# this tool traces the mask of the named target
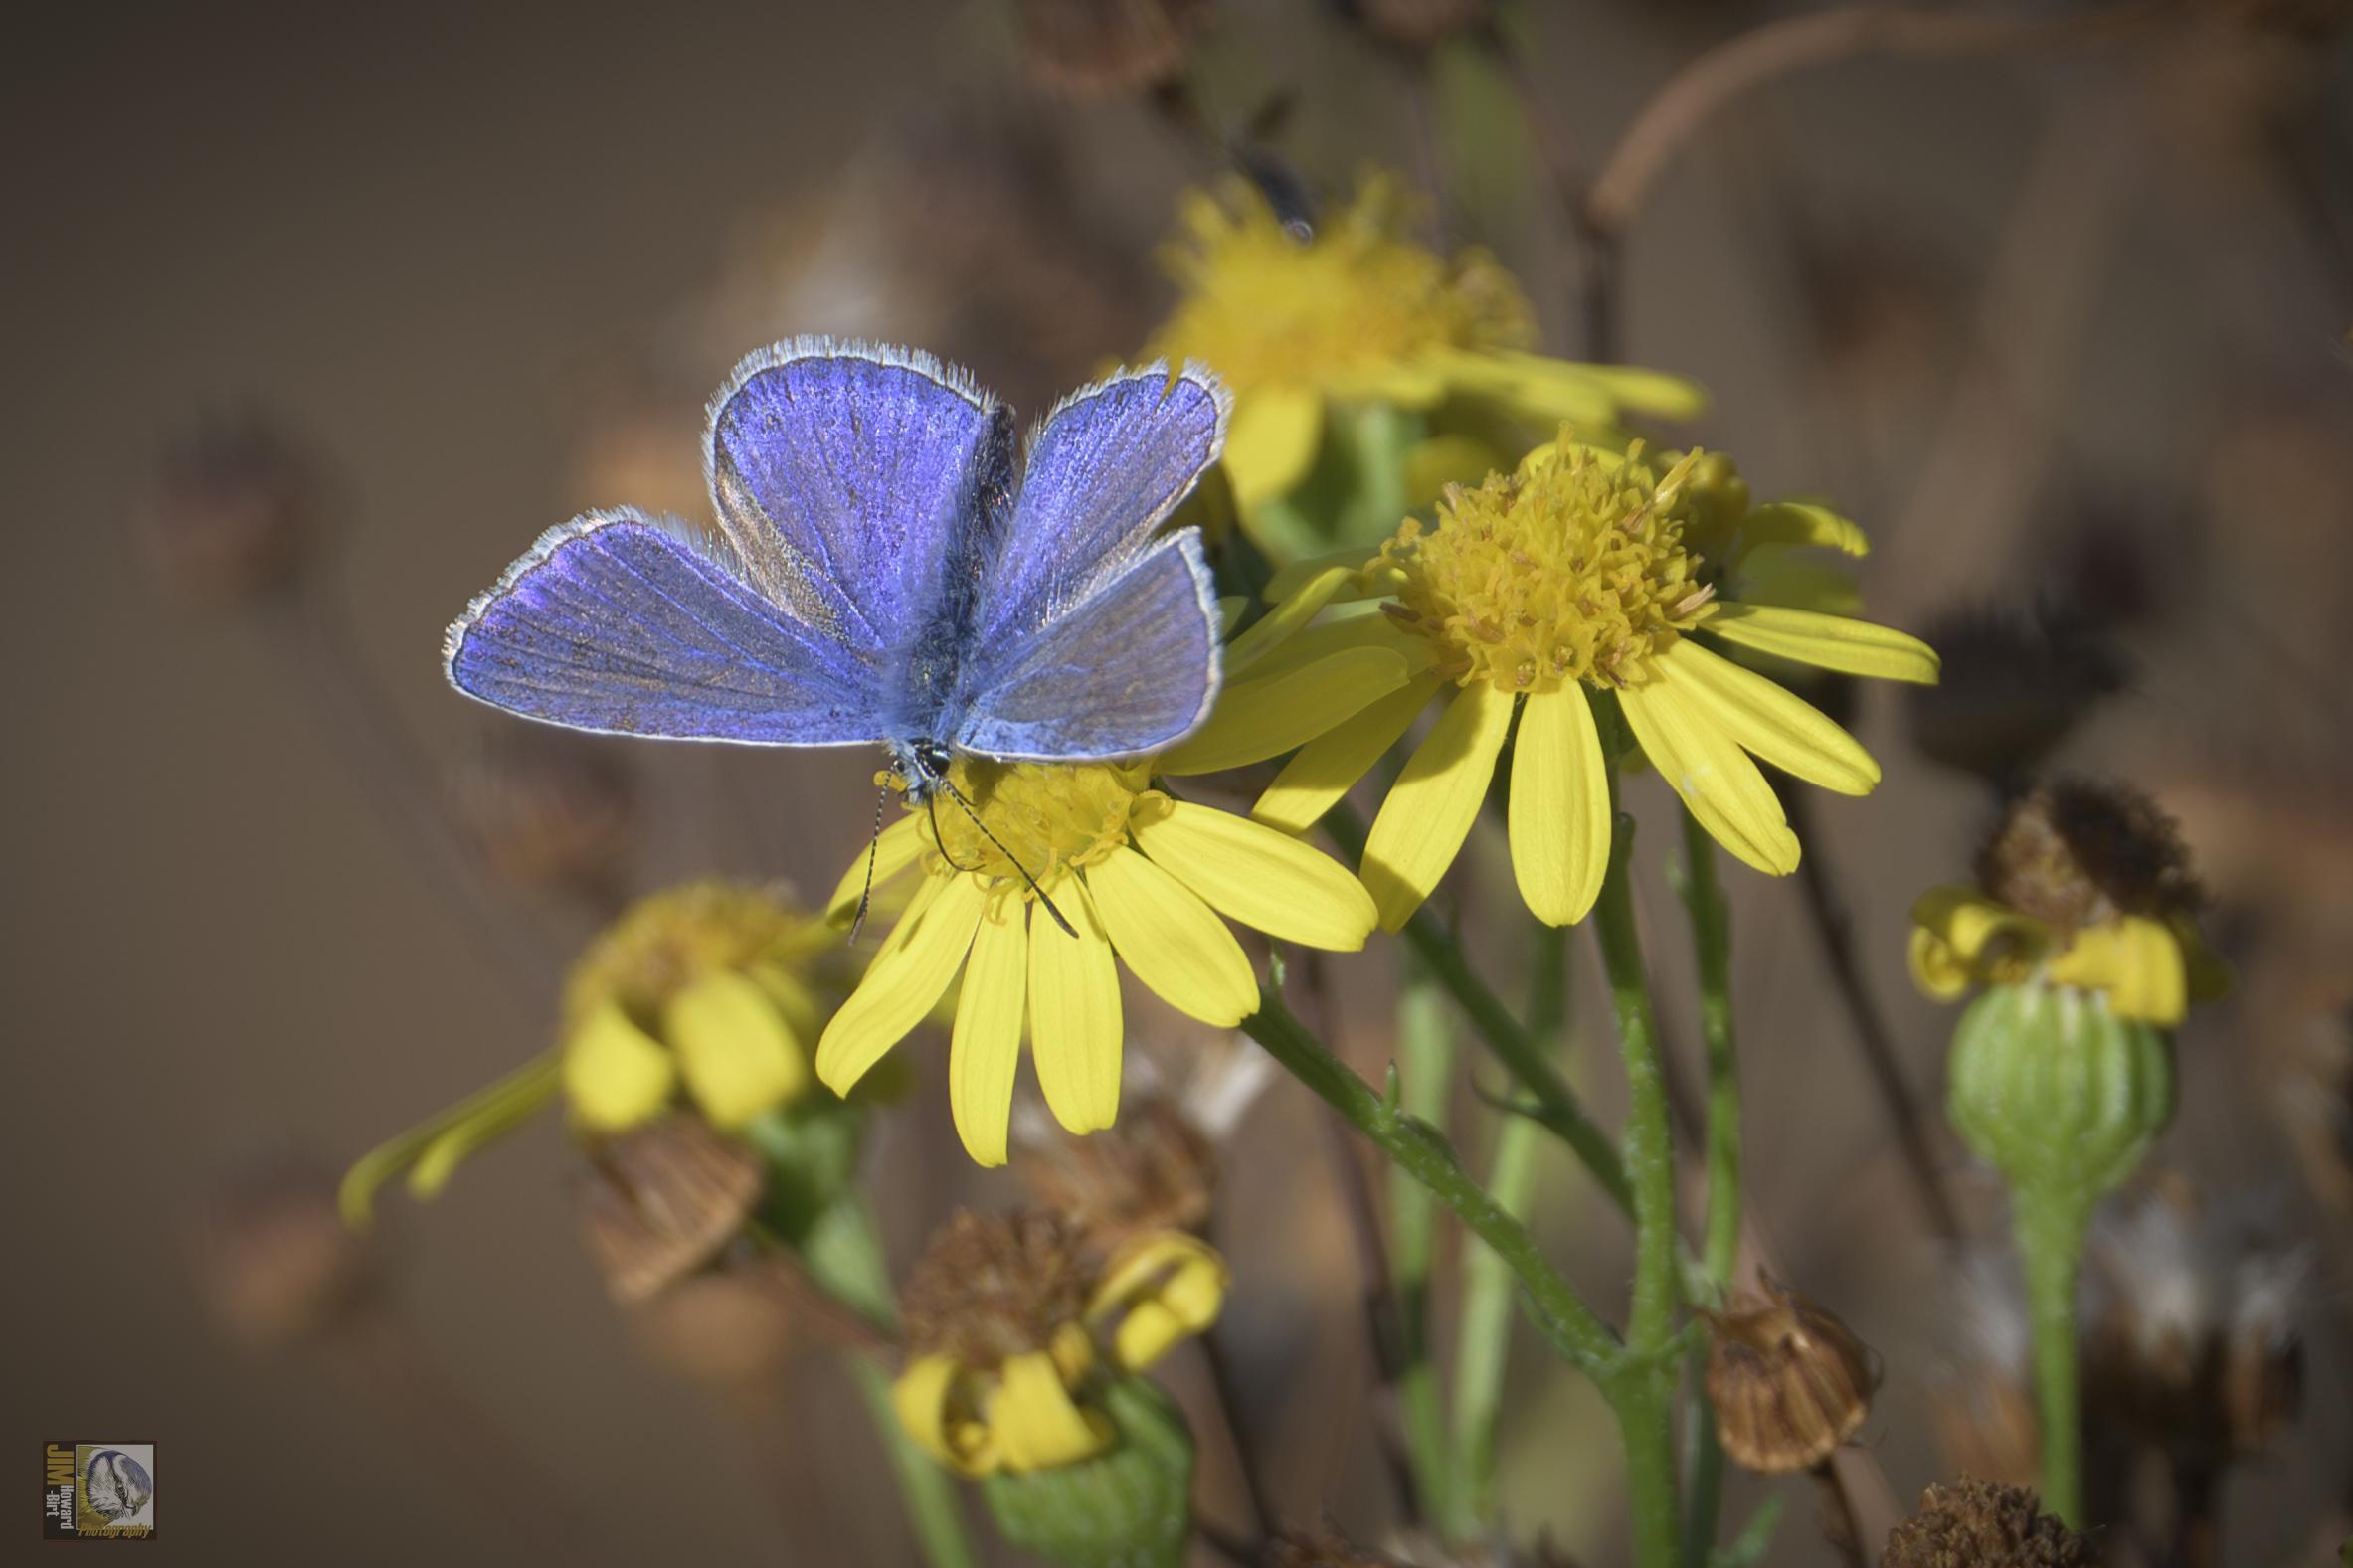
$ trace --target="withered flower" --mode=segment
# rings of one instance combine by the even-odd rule
[[[1766,1277],[1762,1297],[1742,1292],[1723,1312],[1708,1314],[1712,1341],[1705,1382],[1724,1451],[1744,1468],[1769,1475],[1803,1471],[1825,1462],[1865,1421],[1879,1378],[1873,1355],[1834,1314]]]
[[[578,1191],[586,1241],[618,1302],[642,1303],[710,1263],[742,1230],[764,1187],[764,1168],[760,1156],[749,1147],[717,1132],[702,1118],[674,1113],[605,1140],[592,1151],[590,1169]]]
[[[2090,1538],[2071,1531],[2056,1517],[2039,1512],[2039,1498],[2030,1490],[1965,1479],[1956,1486],[1931,1485],[1924,1492],[1917,1512],[1891,1534],[1880,1568],[2092,1568],[2101,1558]]]

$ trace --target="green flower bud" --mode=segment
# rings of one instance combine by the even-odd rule
[[[1948,1109],[1953,1125],[1974,1151],[2000,1170],[2014,1188],[2084,1207],[2129,1175],[2174,1111],[2173,1073],[2168,1036],[2148,1023],[2119,1016],[2100,993],[2031,981],[1989,986],[1965,1011],[1954,1032],[1949,1063]]]
[[[1183,1562],[1191,1524],[1189,1498],[1194,1457],[1193,1443],[1181,1413],[1158,1387],[1138,1377],[1116,1376],[1103,1387],[1098,1404],[1117,1434],[1113,1445],[1094,1457],[1071,1464],[1021,1473],[999,1472],[984,1479],[980,1489],[999,1530],[1010,1544],[1065,1568],[1176,1568]]]

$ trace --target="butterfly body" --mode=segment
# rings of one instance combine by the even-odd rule
[[[1230,399],[1199,369],[1126,371],[1064,399],[1016,454],[1010,413],[962,373],[914,352],[802,338],[749,357],[712,402],[705,454],[719,533],[629,512],[592,513],[547,534],[450,628],[445,667],[458,690],[526,717],[585,730],[763,745],[884,744],[914,798],[926,797],[958,752],[1018,760],[1087,761],[1149,753],[1178,741],[1204,718],[1219,681],[1214,603],[1197,535],[1161,526],[1221,448]]]

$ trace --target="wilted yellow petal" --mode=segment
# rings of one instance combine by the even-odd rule
[[[1321,396],[1313,390],[1300,385],[1268,384],[1254,389],[1237,400],[1229,426],[1222,459],[1238,508],[1245,516],[1262,502],[1289,492],[1307,473],[1321,444],[1324,414]]]
[[[1159,759],[1159,771],[1174,776],[1213,772],[1260,761],[1294,750],[1341,719],[1408,682],[1407,662],[1391,648],[1366,646],[1349,649],[1270,678],[1232,682],[1218,696],[1211,716],[1196,734]]]
[[[1459,852],[1478,813],[1511,722],[1515,698],[1484,681],[1460,690],[1405,767],[1384,801],[1368,835],[1361,874],[1379,912],[1382,929],[1397,932],[1436,887]]]
[[[917,816],[906,814],[883,829],[872,845],[872,880],[877,886],[913,865],[923,848]],[[831,924],[846,924],[853,916],[868,881],[867,854],[860,854],[843,874],[828,903],[824,919]]]
[[[1801,849],[1767,781],[1708,710],[1662,680],[1620,689],[1620,708],[1643,751],[1711,835],[1744,863],[1773,875],[1789,874],[1797,866]]]
[[[2107,992],[2110,1008],[2120,1016],[2168,1027],[2179,1023],[2186,1010],[2188,994],[2186,966],[2178,940],[2163,923],[2143,917],[2125,916],[2112,923],[2079,930],[2069,948],[2051,962],[2048,973],[2052,982]]]
[[[1973,972],[1948,944],[1924,927],[1914,926],[1910,932],[1907,950],[1907,963],[1916,984],[1931,1000],[1953,1001],[1966,992],[1974,979]]]
[[[1654,662],[1661,682],[1706,709],[1717,726],[1756,757],[1796,777],[1838,792],[1853,795],[1867,794],[1881,780],[1881,769],[1867,751],[1834,721],[1776,683],[1688,639],[1681,639]]]
[[[828,1023],[819,1043],[815,1063],[818,1077],[837,1094],[846,1094],[880,1057],[922,1021],[944,991],[968,954],[988,896],[974,877],[960,875],[926,878],[924,889],[880,948],[860,984]]]
[[[1252,818],[1284,832],[1304,832],[1337,803],[1405,733],[1443,681],[1436,674],[1426,674],[1365,707],[1303,747],[1286,765],[1252,808]]]
[[[1589,701],[1581,684],[1572,683],[1547,692],[1530,694],[1523,703],[1515,749],[1510,791],[1509,840],[1516,881],[1529,910],[1550,925],[1563,926],[1583,919],[1595,900],[1608,868],[1611,832],[1608,771]]]
[[[1121,959],[1152,990],[1176,1009],[1211,1025],[1230,1028],[1258,1008],[1257,982],[1249,960],[1227,927],[1196,894],[1135,849],[1120,847],[1085,872],[1100,920]]]
[[[674,1057],[659,1043],[646,1034],[617,1003],[608,1002],[589,1015],[565,1042],[562,1077],[567,1097],[583,1125],[598,1131],[622,1131],[650,1119],[665,1107],[675,1083]]]
[[[1029,996],[1032,1055],[1048,1108],[1066,1130],[1081,1134],[1113,1126],[1119,1104],[1123,1048],[1123,1013],[1115,958],[1083,878],[1069,878],[1058,889],[1058,903],[1078,935],[1068,936],[1046,918],[1033,918],[1029,944]]]
[[[1115,1438],[1107,1419],[1098,1413],[1082,1411],[1073,1401],[1051,1357],[1044,1351],[1026,1351],[1004,1360],[996,1384],[984,1398],[984,1413],[992,1449],[1004,1470],[1017,1474],[1069,1465],[1104,1450]]]
[[[1975,965],[1996,939],[2010,938],[2039,949],[2050,941],[2050,929],[2043,923],[2000,904],[1972,884],[1949,884],[1927,890],[1914,901],[1909,918],[1948,946],[1961,963]]]
[[[952,1394],[962,1370],[950,1357],[934,1353],[914,1358],[892,1385],[891,1400],[901,1426],[916,1443],[941,1462],[969,1474],[975,1473],[968,1465],[978,1433],[969,1422],[961,1434],[951,1414]]]
[[[1360,951],[1375,922],[1373,905],[1362,884],[1329,856],[1275,829],[1202,805],[1177,800],[1162,815],[1139,814],[1130,825],[1135,842],[1155,863],[1172,873],[1220,914],[1283,940],[1332,951]]]
[[[662,1032],[674,1051],[689,1092],[715,1126],[732,1130],[771,1110],[799,1099],[812,1085],[811,1067],[774,999],[755,980],[730,970],[708,974],[670,998],[663,1011]]]
[[[1939,677],[1939,658],[1926,644],[1902,632],[1869,622],[1787,607],[1725,602],[1717,605],[1701,626],[1725,640],[1821,668],[1870,677],[1933,685]]]
[[[1026,1007],[1027,906],[1007,897],[983,917],[972,942],[953,1026],[949,1073],[952,1116],[967,1151],[978,1164],[989,1168],[1005,1162],[1010,1110]]]
[[[1129,1370],[1141,1370],[1157,1362],[1176,1342],[1206,1329],[1217,1317],[1230,1280],[1223,1258],[1204,1241],[1180,1231],[1161,1231],[1141,1236],[1128,1243],[1108,1262],[1087,1308],[1088,1319],[1098,1325],[1118,1318],[1113,1338],[1113,1359]]]

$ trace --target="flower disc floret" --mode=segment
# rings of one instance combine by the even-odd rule
[[[1439,645],[1437,669],[1465,686],[1482,681],[1506,693],[1549,692],[1573,681],[1614,688],[1649,680],[1654,659],[1699,621],[1713,594],[1699,579],[1700,560],[1685,550],[1676,506],[1683,480],[1698,459],[1688,456],[1662,479],[1633,452],[1622,458],[1564,442],[1560,460],[1533,465],[1512,476],[1493,474],[1476,490],[1449,488],[1433,529],[1408,519],[1374,564],[1399,573],[1391,617]]]
[[[970,872],[996,889],[1016,889],[1030,897],[1029,878],[1048,892],[1072,872],[1101,862],[1126,842],[1131,821],[1141,815],[1148,820],[1166,810],[1169,797],[1149,787],[1149,769],[1133,764],[1050,765],[996,762],[970,756],[957,758],[948,777],[974,810],[969,814],[952,800],[937,800],[920,816],[918,829],[927,846],[926,870]]]

